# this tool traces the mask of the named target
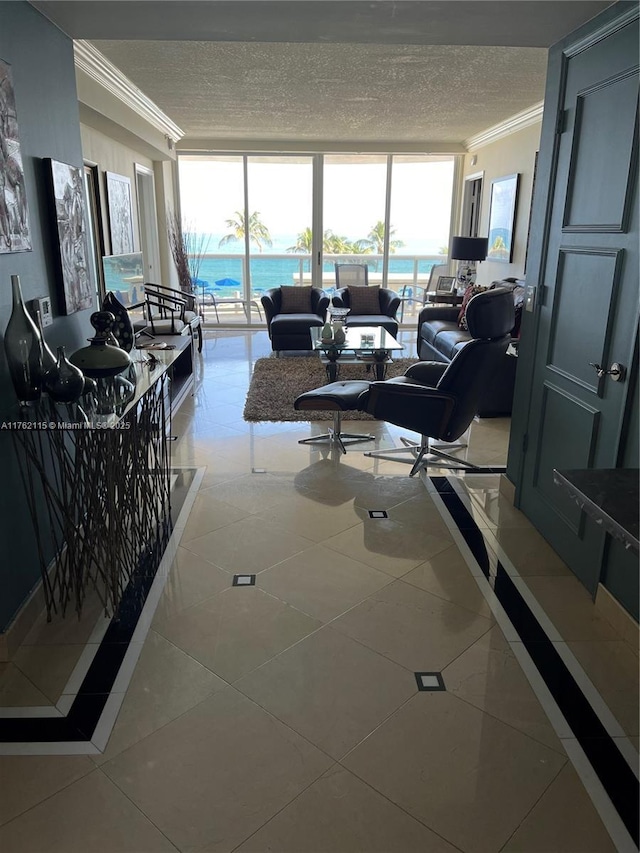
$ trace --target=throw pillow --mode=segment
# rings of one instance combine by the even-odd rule
[[[354,315],[380,314],[380,300],[379,295],[380,287],[377,285],[373,286],[349,286],[348,290],[349,298],[349,303],[351,311]]]
[[[458,316],[458,325],[461,330],[468,331],[468,327],[466,321],[466,309],[469,302],[474,296],[487,290],[488,288],[477,285],[470,285],[466,288]]]
[[[281,291],[282,297],[280,311],[282,313],[311,313],[311,296],[312,286],[282,286]]]

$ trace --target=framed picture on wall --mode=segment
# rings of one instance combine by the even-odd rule
[[[436,288],[436,293],[449,293],[449,294],[453,292],[456,284],[456,280],[454,276],[439,276],[437,281]]]
[[[525,254],[524,269],[524,273],[526,273],[527,267],[531,229],[531,218],[533,211],[533,204],[538,164],[539,151],[535,152],[533,171],[531,197],[529,212],[529,217],[527,235],[527,240]]]
[[[49,182],[53,213],[55,221],[56,258],[61,285],[61,309],[66,315],[95,306],[95,290],[90,277],[87,251],[84,200],[83,168],[45,158],[45,165]]]
[[[128,177],[109,172],[105,172],[106,180],[107,200],[109,219],[109,227],[112,255],[131,254],[134,250],[133,221],[131,187],[131,182]]]
[[[491,182],[491,193],[488,238],[488,249],[487,260],[511,263],[513,256],[513,243],[519,179],[518,173],[496,179]]]
[[[26,191],[18,130],[17,115],[10,64],[0,60],[0,254],[27,251],[32,250],[28,216]]]

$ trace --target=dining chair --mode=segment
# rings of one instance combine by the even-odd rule
[[[437,264],[432,267],[426,287],[411,284],[403,286],[399,294],[401,300],[400,311],[400,322],[402,323],[403,319],[405,303],[417,303],[421,308],[426,305],[429,293],[435,292],[436,287],[439,276],[448,274],[448,264],[444,264]]]
[[[335,263],[336,290],[350,286],[368,286],[369,282],[368,277],[368,265],[357,263]]]

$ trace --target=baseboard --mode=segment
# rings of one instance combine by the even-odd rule
[[[603,585],[599,584],[596,594],[595,607],[600,616],[610,623],[623,640],[631,649],[637,657],[640,653],[640,627],[638,623]]]
[[[515,499],[515,484],[512,483],[505,474],[500,474],[499,491],[503,495],[513,504]]]
[[[4,631],[0,632],[0,662],[11,661],[20,646],[46,606],[42,579],[36,585],[13,619]]]

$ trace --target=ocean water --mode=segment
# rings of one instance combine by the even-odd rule
[[[295,242],[295,237],[285,237],[279,240],[266,252],[251,254],[250,264],[252,291],[255,296],[270,288],[282,285],[292,285],[298,281],[301,273],[310,273],[310,257],[302,254],[286,254],[286,248]],[[202,260],[198,272],[198,280],[205,283],[204,290],[213,292],[219,298],[239,296],[243,290],[243,257],[239,254],[234,257],[207,257]],[[142,253],[114,256],[102,259],[107,290],[119,292],[125,302],[137,303],[141,295],[139,284],[143,275]],[[414,257],[404,248],[404,255],[392,255],[389,264],[389,273],[412,275],[414,267]],[[345,262],[354,260],[368,264],[370,272],[382,271],[382,260],[376,257],[344,255]],[[436,260],[419,260],[418,272],[423,275],[428,274]],[[333,278],[335,257],[331,256],[323,263],[323,271]],[[422,245],[411,247],[416,254],[435,254]],[[220,241],[213,236],[209,242],[209,253],[213,254]],[[216,286],[217,280],[226,283]]]
[[[257,294],[272,287],[294,284],[301,269],[304,274],[310,271],[310,258],[293,254],[289,257],[275,257],[265,253],[260,255],[253,255],[250,260],[252,291]],[[207,289],[211,288],[216,295],[221,298],[235,296],[237,291],[242,291],[242,257],[233,258],[207,258],[202,260],[198,274],[199,279],[208,283]],[[414,267],[413,258],[391,257],[389,264],[389,272],[394,273],[412,275]],[[436,260],[421,260],[418,264],[419,274],[428,274]],[[382,269],[382,261],[367,261],[371,273]],[[334,260],[323,263],[323,271],[330,274],[334,273]],[[238,284],[229,283],[219,287],[214,282],[229,279]]]

